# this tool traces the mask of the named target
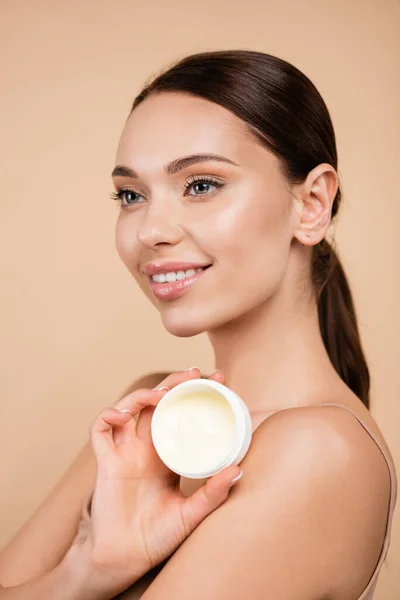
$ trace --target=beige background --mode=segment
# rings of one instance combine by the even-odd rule
[[[100,408],[112,403],[131,380],[148,371],[187,368],[194,364],[206,371],[212,368],[212,356],[205,336],[189,339],[174,338],[164,331],[153,308],[144,300],[115,252],[113,231],[118,209],[108,197],[118,138],[133,98],[147,77],[187,53],[208,49],[247,48],[268,52],[293,62],[315,82],[330,110],[337,135],[344,204],[336,234],[355,297],[363,339],[372,374],[372,411],[400,466],[398,353],[400,288],[399,275],[399,246],[400,204],[398,195],[399,127],[399,2],[392,0],[298,0],[254,0],[227,3],[223,0],[117,1],[0,0],[1,93],[0,98],[0,159],[1,193],[0,228],[1,309],[0,384],[2,434],[0,440],[0,465],[2,477],[0,545],[4,544],[35,509],[69,465],[86,440],[90,423]],[[396,514],[390,551],[377,588],[376,600],[394,600],[400,596],[400,510]]]

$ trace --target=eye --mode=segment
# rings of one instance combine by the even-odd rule
[[[191,196],[209,196],[215,193],[216,189],[221,188],[224,184],[220,181],[216,179],[208,177],[200,176],[190,178],[186,183],[184,187],[188,190],[192,188],[196,193],[192,194],[184,194]],[[215,189],[210,192],[210,187]]]
[[[110,194],[111,199],[115,200],[117,202],[117,206],[130,206],[139,203],[137,198],[143,197],[133,190],[124,188],[122,189],[118,189],[117,191]]]
[[[196,192],[193,194],[187,193],[185,194],[193,197],[210,196],[219,188],[220,188],[225,184],[220,181],[211,177],[198,176],[194,176],[185,182],[184,186],[186,190],[192,189]],[[144,198],[132,189],[124,188],[120,188],[110,194],[110,198],[117,202],[117,206],[124,207],[132,206],[141,203],[138,198]]]

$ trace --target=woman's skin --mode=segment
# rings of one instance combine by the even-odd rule
[[[313,405],[331,402],[350,407],[385,441],[366,408],[339,377],[330,362],[321,337],[310,275],[311,246],[326,236],[338,177],[332,166],[320,163],[301,185],[290,186],[281,173],[277,159],[254,139],[241,121],[225,109],[205,100],[181,93],[164,93],[148,97],[127,119],[117,151],[116,164],[134,170],[138,177],[114,176],[114,185],[132,191],[125,193],[116,228],[116,250],[138,285],[157,309],[165,327],[173,336],[188,337],[207,331],[215,356],[215,367],[223,371],[227,384],[247,402],[253,422],[253,442],[241,466],[245,473],[224,504],[203,521],[164,566],[142,599],[165,598],[217,599],[264,598],[266,589],[271,600],[295,600],[328,597],[333,600],[358,597],[366,586],[380,553],[386,523],[389,492],[388,469],[378,448],[351,414],[335,407],[317,408]],[[180,297],[173,300],[156,299],[142,270],[144,264],[174,260],[213,265]],[[231,161],[197,161],[168,175],[165,166],[189,155],[213,153]],[[205,482],[181,479],[181,490],[189,496]],[[207,184],[191,185],[193,176],[217,178],[222,188]],[[140,598],[138,584],[124,598]]]

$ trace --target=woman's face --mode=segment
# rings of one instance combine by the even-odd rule
[[[133,111],[125,125],[117,151],[116,164],[134,171],[134,175],[114,175],[115,188],[125,190],[116,227],[116,247],[120,257],[143,291],[158,310],[165,328],[173,335],[186,337],[212,330],[248,313],[267,301],[278,289],[285,275],[295,223],[292,198],[290,190],[278,168],[277,159],[250,136],[240,119],[219,105],[197,97],[175,92],[150,96]],[[162,265],[168,261],[212,265],[193,279],[182,280],[185,290],[176,292],[173,283],[152,283],[151,277],[143,272],[144,265],[151,263],[165,272],[172,269]],[[177,164],[167,172],[165,167],[173,161],[198,154],[219,155],[221,160],[198,160]],[[186,271],[185,266],[173,270]]]

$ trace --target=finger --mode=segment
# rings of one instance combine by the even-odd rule
[[[121,412],[114,408],[106,408],[100,412],[90,427],[90,437],[95,456],[99,458],[115,450],[115,446],[113,436],[113,427],[116,425],[123,425],[130,420],[134,420],[130,412]]]
[[[151,441],[151,424],[152,418],[155,408],[153,407],[147,407],[142,409],[140,413],[137,421],[136,434],[138,438],[144,441]]]
[[[132,418],[122,425],[118,425],[114,426],[113,431],[113,437],[115,446],[118,446],[124,443],[133,438],[137,435],[137,418],[140,413],[136,414]],[[124,410],[129,410],[128,408]]]
[[[122,410],[127,409],[131,411],[134,416],[135,417],[122,426],[117,426],[113,431],[115,445],[118,446],[133,438],[137,433],[137,425],[141,412],[148,407],[154,407],[168,390],[167,388],[160,390],[153,390],[144,388],[142,389],[136,390],[127,395],[114,405],[117,409]]]
[[[156,406],[167,390],[167,388],[154,390],[146,388],[141,388],[131,392],[114,404],[114,407],[119,410],[124,409],[128,409],[136,416],[141,410],[147,406]]]
[[[164,386],[168,387],[170,389],[183,382],[192,379],[197,379],[201,377],[201,371],[197,367],[193,367],[185,371],[175,372],[169,375],[160,383],[153,389],[158,389]]]
[[[236,464],[225,469],[216,475],[208,479],[206,483],[191,496],[184,500],[182,507],[182,517],[184,520],[185,529],[188,535],[212,512],[222,504],[228,498],[230,489],[240,478],[243,473],[241,469]]]
[[[218,369],[212,373],[209,377],[209,379],[216,381],[224,385],[226,380],[225,375],[221,370]]]

